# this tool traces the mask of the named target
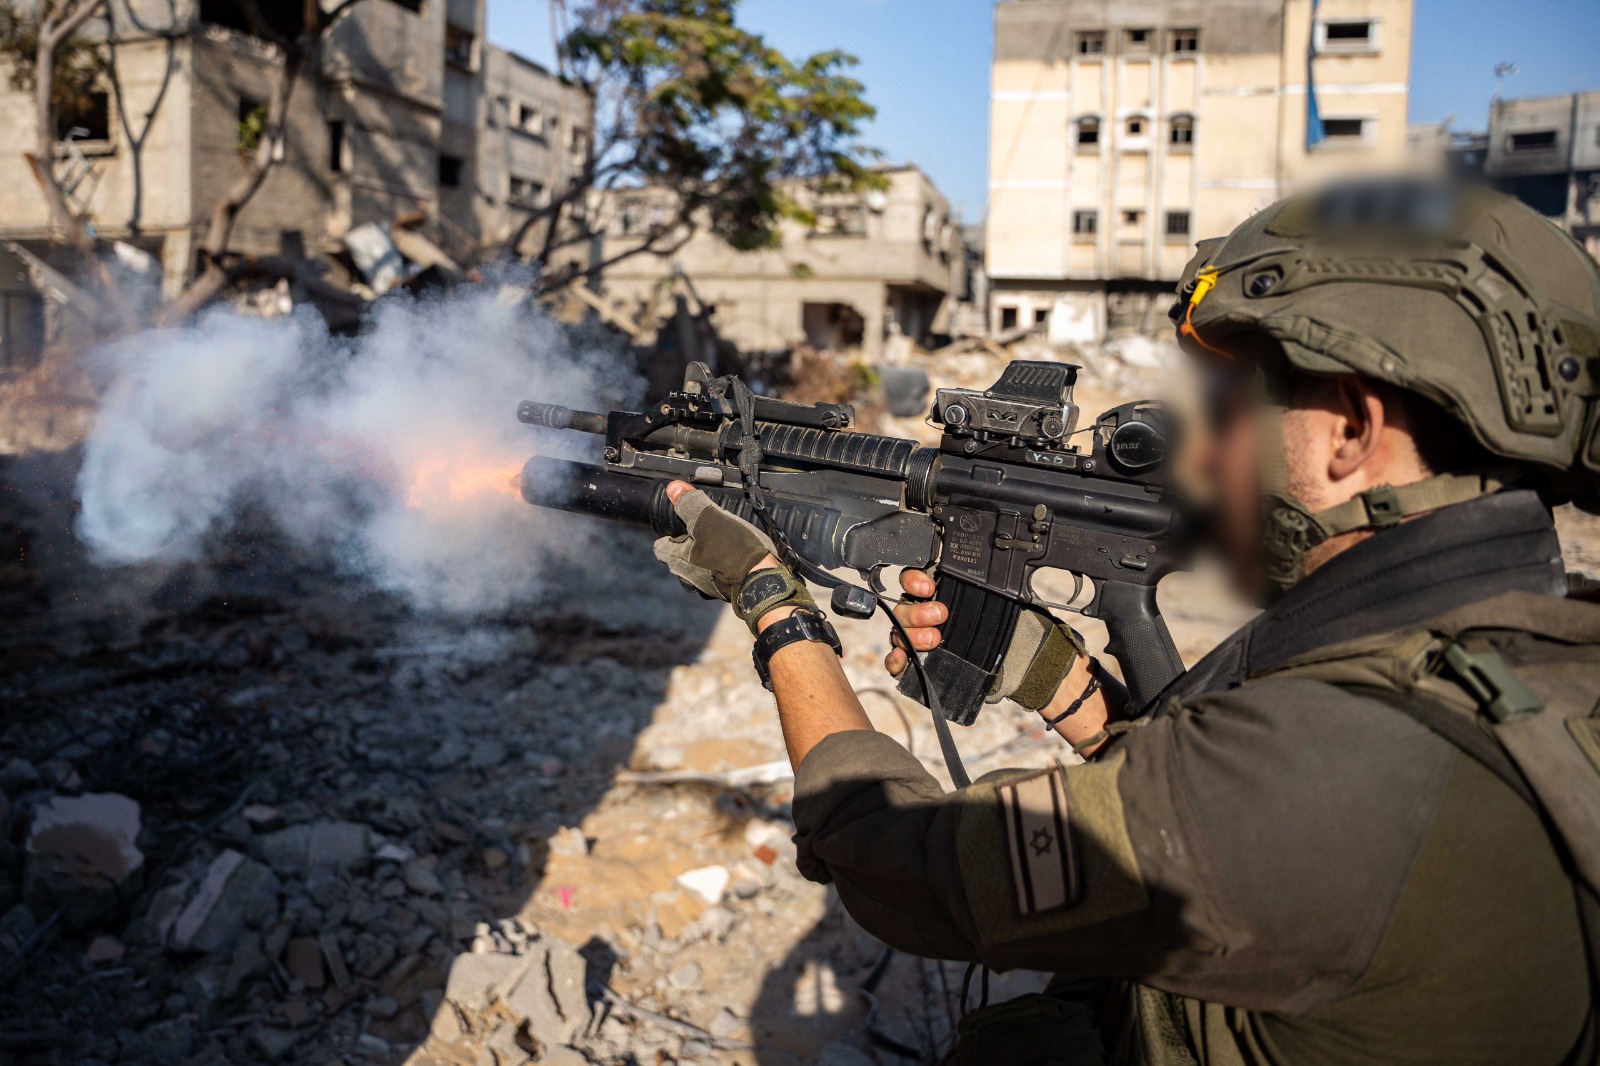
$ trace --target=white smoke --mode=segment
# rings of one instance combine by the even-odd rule
[[[79,535],[103,565],[195,559],[209,536],[247,509],[266,514],[296,543],[332,553],[341,565],[426,609],[458,613],[493,612],[537,593],[540,573],[563,548],[565,521],[530,507],[507,487],[510,477],[534,448],[534,434],[515,420],[516,403],[526,397],[593,409],[633,398],[637,385],[616,352],[574,346],[560,326],[536,312],[499,299],[485,286],[433,301],[394,300],[379,306],[372,327],[354,340],[330,336],[316,314],[261,320],[227,309],[212,310],[187,327],[123,339],[96,355],[107,386],[79,478]]]

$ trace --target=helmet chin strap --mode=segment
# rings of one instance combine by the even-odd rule
[[[1305,578],[1304,555],[1310,548],[1333,537],[1354,531],[1388,529],[1420,514],[1494,494],[1516,479],[1517,470],[1503,469],[1475,473],[1435,475],[1418,482],[1399,486],[1381,485],[1364,491],[1341,503],[1316,512],[1289,492],[1283,428],[1287,408],[1285,376],[1263,368],[1259,373],[1260,476],[1263,505],[1263,557],[1270,601],[1280,597]]]

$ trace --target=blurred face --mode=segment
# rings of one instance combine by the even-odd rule
[[[1251,374],[1239,369],[1228,368],[1212,371],[1206,383],[1206,416],[1202,431],[1193,438],[1192,469],[1194,496],[1206,506],[1211,546],[1216,550],[1241,595],[1254,602],[1263,596],[1262,535],[1260,463],[1260,422],[1256,407],[1256,388]]]

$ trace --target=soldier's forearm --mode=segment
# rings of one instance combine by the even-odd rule
[[[801,642],[784,647],[774,654],[769,664],[774,693],[777,700],[780,723],[791,764],[797,769],[808,753],[823,739],[833,733],[874,729],[844,674],[839,658],[830,646],[813,642]],[[762,630],[791,613],[794,608],[783,608],[764,617],[758,625]]]

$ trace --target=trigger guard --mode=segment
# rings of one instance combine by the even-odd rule
[[[1066,603],[1058,603],[1040,598],[1035,591],[1030,577],[1025,588],[1028,604],[1034,607],[1049,610],[1060,610],[1076,614],[1092,617],[1087,608],[1093,605],[1075,606],[1083,590],[1084,578],[1081,574],[1070,571],[1074,583],[1073,592]],[[1098,599],[1099,590],[1097,586],[1095,599]]]

